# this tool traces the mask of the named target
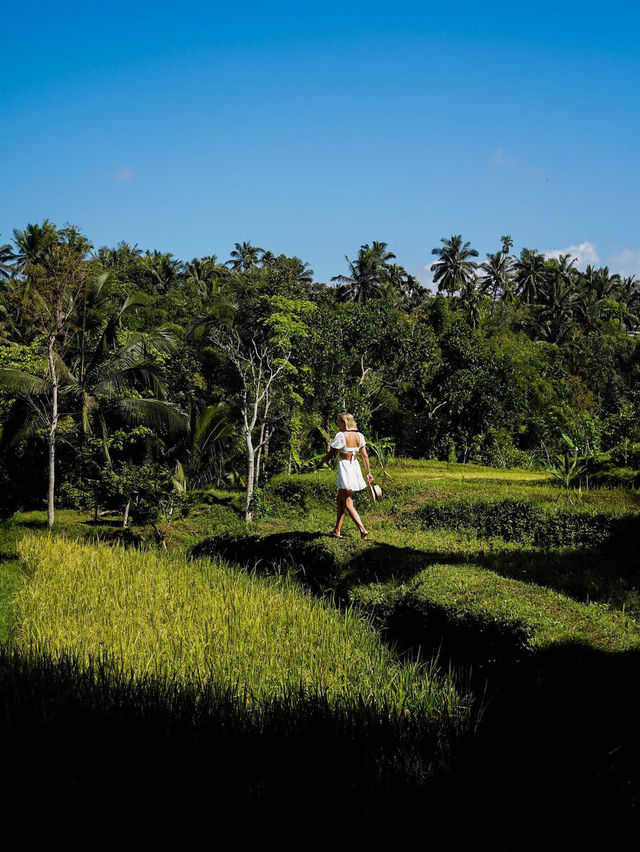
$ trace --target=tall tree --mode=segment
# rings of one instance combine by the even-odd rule
[[[479,269],[483,271],[479,279],[482,292],[490,297],[493,306],[498,299],[509,291],[513,265],[511,257],[503,251],[487,254],[487,260],[479,265]]]
[[[250,241],[246,241],[241,243],[235,243],[235,247],[230,254],[230,260],[225,263],[232,269],[239,272],[249,272],[257,267],[260,260],[260,255],[264,253],[264,249],[252,245]]]
[[[31,284],[31,311],[46,348],[48,381],[37,377],[27,378],[24,388],[29,398],[50,390],[48,405],[37,404],[36,409],[42,415],[48,429],[48,469],[47,524],[51,528],[54,522],[55,463],[56,439],[59,421],[60,360],[59,349],[68,330],[70,319],[85,285],[88,269],[85,259],[91,244],[71,226],[58,231],[46,220],[42,227],[29,225],[26,232],[15,232],[15,240],[20,270]],[[4,374],[5,385],[19,384],[21,377],[8,374],[5,369]]]
[[[534,250],[524,248],[514,266],[515,276],[516,292],[525,304],[530,305],[535,304],[540,290],[544,282],[547,269],[546,267],[544,255]]]
[[[241,433],[245,447],[246,479],[245,520],[249,523],[253,518],[253,497],[258,477],[263,450],[268,444],[274,420],[282,416],[274,413],[275,403],[287,382],[288,376],[297,371],[291,360],[292,353],[297,342],[309,333],[304,317],[316,308],[311,302],[278,296],[255,295],[244,283],[237,282],[237,313],[231,321],[216,314],[198,318],[192,325],[191,332],[196,337],[206,333],[231,364],[240,382],[240,388],[237,401],[241,420]],[[295,394],[298,403],[303,399]]]
[[[171,286],[179,280],[183,270],[183,264],[170,253],[163,253],[155,250],[152,252],[147,251],[142,258],[142,262],[149,273],[154,283],[155,289],[160,293],[166,293]]]
[[[453,235],[450,239],[442,238],[443,246],[432,248],[432,254],[439,258],[430,268],[434,274],[433,281],[438,284],[438,291],[445,291],[450,295],[454,294],[475,277],[476,264],[471,258],[478,256],[478,251],[470,247],[470,242],[462,243],[462,235]]]
[[[349,275],[336,275],[330,280],[340,282],[339,294],[342,300],[364,303],[370,299],[380,297],[384,290],[386,285],[394,283],[397,272],[389,262],[397,256],[388,250],[386,242],[373,241],[371,245],[365,244],[360,247],[357,258],[353,261],[345,256],[349,270]]]
[[[341,286],[338,291],[340,300],[364,303],[373,298],[379,297],[383,284],[380,274],[380,270],[375,258],[361,249],[357,258],[353,261],[346,256],[345,257],[349,270],[349,275],[339,275],[332,277],[332,281],[339,282]]]

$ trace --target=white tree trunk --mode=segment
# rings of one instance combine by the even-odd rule
[[[246,497],[245,522],[251,522],[253,513],[251,509],[251,505],[255,484],[255,454],[250,432],[246,434],[247,458],[247,476]]]
[[[58,383],[53,356],[55,340],[55,336],[49,336],[48,357],[50,373],[52,384],[52,398],[51,421],[48,439],[49,457],[48,507],[48,511],[47,524],[49,529],[53,528],[54,520],[54,500],[55,478],[55,440],[58,421]]]
[[[129,496],[125,507],[123,523],[123,528],[127,528],[129,516],[131,501],[131,496]]]

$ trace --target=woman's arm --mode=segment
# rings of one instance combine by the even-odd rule
[[[368,481],[371,481],[373,478],[370,472],[370,462],[367,451],[365,446],[360,447],[360,454],[364,460],[366,471],[366,477]]]
[[[338,450],[332,447],[321,460],[318,461],[317,465],[319,467],[325,464],[338,454]]]

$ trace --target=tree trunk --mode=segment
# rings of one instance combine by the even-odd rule
[[[260,484],[261,466],[263,452],[264,440],[265,426],[265,422],[263,421],[260,431],[259,442],[258,449],[256,457],[255,470],[255,478],[256,484]]]
[[[263,467],[266,465],[269,455],[270,440],[272,432],[272,428],[267,427],[266,431],[266,435],[264,448]]]
[[[247,433],[246,437],[247,453],[247,473],[246,496],[245,521],[252,522],[252,516],[251,503],[255,485],[255,455],[251,435]]]
[[[125,507],[123,523],[123,528],[127,528],[129,516],[131,501],[131,496],[129,496]]]
[[[49,336],[48,356],[49,366],[52,385],[52,398],[51,421],[48,439],[49,455],[48,509],[47,525],[50,530],[54,526],[54,499],[55,477],[55,440],[58,421],[58,385],[57,378],[53,356],[55,340],[55,335]]]

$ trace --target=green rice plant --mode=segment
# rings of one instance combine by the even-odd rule
[[[33,579],[19,590],[15,603],[18,628],[16,643],[21,649],[36,648],[54,658],[71,653],[86,663],[95,658],[116,671],[124,670],[136,677],[165,677],[186,683],[208,680],[233,691],[243,705],[260,705],[274,696],[302,692],[333,701],[362,702],[384,708],[384,712],[399,715],[409,712],[462,729],[469,724],[471,699],[457,692],[450,677],[439,677],[434,664],[401,664],[377,637],[373,628],[353,609],[341,612],[302,589],[289,574],[263,577],[206,560],[187,561],[159,553],[126,551],[122,546],[86,545],[45,535],[26,534],[18,544],[19,557]]]

